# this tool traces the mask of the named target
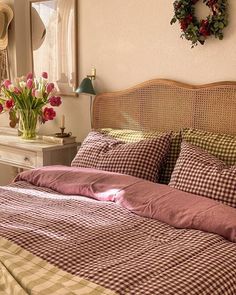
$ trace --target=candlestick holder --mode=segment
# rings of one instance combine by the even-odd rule
[[[57,133],[55,133],[55,136],[61,138],[69,137],[73,134],[71,132],[67,133],[63,132],[65,131],[65,127],[60,127],[61,132]]]
[[[64,133],[65,127],[60,127],[61,131],[61,135],[62,135],[66,134]]]

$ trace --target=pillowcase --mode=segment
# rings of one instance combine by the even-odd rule
[[[144,140],[134,143],[125,143],[108,136],[95,131],[92,131],[84,141],[72,163],[72,166],[92,168],[130,175],[155,182],[157,178],[160,167],[168,150],[170,142],[170,134],[164,134],[158,138],[148,140]]]
[[[175,165],[180,152],[181,142],[182,138],[181,137],[181,132],[172,132],[171,137],[170,144],[170,148],[162,165],[158,182],[165,184],[169,183]],[[159,138],[165,134],[165,133],[157,131],[140,131],[124,129],[117,129],[106,128],[98,130],[103,134],[105,134],[113,137],[113,138],[121,140],[127,143],[132,143],[147,139]]]
[[[228,165],[232,165],[236,164],[236,136],[234,136],[223,134],[217,134],[210,132],[194,129],[184,129],[182,133],[183,139],[185,141],[189,143],[199,147],[207,151],[214,156],[223,161]]]
[[[225,204],[236,208],[236,165],[230,166],[227,165],[223,162],[202,149],[185,142],[183,142],[181,146],[181,152],[172,175],[171,180],[169,185],[177,189],[191,193],[211,198]]]

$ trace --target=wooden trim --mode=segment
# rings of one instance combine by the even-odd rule
[[[236,88],[236,81],[224,81],[216,82],[205,84],[200,84],[194,85],[181,82],[173,80],[165,79],[153,79],[141,83],[136,85],[136,86],[131,87],[124,90],[111,92],[106,92],[96,95],[94,102],[101,97],[108,97],[112,95],[115,96],[124,95],[130,93],[139,89],[145,88],[147,86],[158,85],[158,84],[171,86],[175,86],[181,88],[196,90],[199,89],[215,87],[222,86],[235,86]]]

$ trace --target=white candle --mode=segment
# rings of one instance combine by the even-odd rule
[[[92,76],[96,76],[96,68],[93,66],[91,70],[91,74]]]
[[[61,128],[65,128],[65,115],[62,115],[61,120]]]

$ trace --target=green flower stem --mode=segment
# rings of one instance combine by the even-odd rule
[[[26,109],[20,109],[18,110],[19,114],[19,130],[20,130],[22,134],[21,137],[24,139],[33,139],[36,137],[37,133],[38,114],[38,111],[33,109],[32,110]]]

